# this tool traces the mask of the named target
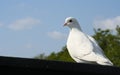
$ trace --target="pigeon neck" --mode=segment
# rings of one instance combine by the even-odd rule
[[[69,28],[72,30],[77,31],[81,31],[82,33],[82,31],[79,25],[76,25],[76,26]]]

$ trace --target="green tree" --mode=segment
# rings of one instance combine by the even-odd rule
[[[69,61],[69,62],[73,62],[73,59],[70,56],[67,49],[66,46],[62,48],[62,50],[59,52],[58,53],[55,53],[55,58],[52,57],[52,54],[49,55],[49,56],[46,57],[47,60],[54,60],[54,59],[59,61]],[[52,58],[51,57],[52,57]]]
[[[115,66],[120,66],[120,36],[119,35],[120,31],[120,27],[117,27],[116,30],[116,34],[111,34],[113,33],[109,30],[100,30],[102,29],[95,30],[95,35],[93,36],[96,40],[100,46],[104,51],[107,57],[112,61]]]
[[[66,47],[67,46],[64,46],[61,51],[56,53],[54,52],[53,51],[50,55],[46,56],[43,54],[41,54],[35,57],[37,59],[43,59],[50,60],[63,61],[70,62],[74,62],[74,61],[70,56]]]
[[[34,57],[36,59],[46,59],[46,57],[44,53],[41,54]]]

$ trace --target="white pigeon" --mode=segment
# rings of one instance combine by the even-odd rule
[[[71,17],[69,17],[65,19],[65,21],[64,26],[68,26],[70,28],[70,32],[67,40],[67,48],[70,55],[76,62],[81,63],[89,63],[93,64],[93,63],[101,65],[107,65],[112,66],[113,64],[105,55],[104,53],[97,43],[94,38],[82,32],[81,28],[78,22],[75,18]]]

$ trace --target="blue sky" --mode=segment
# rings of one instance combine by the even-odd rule
[[[56,52],[60,51],[62,47],[66,45],[67,37],[69,33],[69,28],[67,27],[63,27],[64,22],[65,18],[71,16],[76,18],[79,22],[81,27],[84,32],[90,35],[94,34],[93,28],[110,29],[114,30],[116,26],[116,25],[120,25],[120,1],[118,0],[70,0],[0,0],[0,56],[5,56],[24,57],[31,58],[39,54],[44,53],[47,55],[54,51],[55,52]]]

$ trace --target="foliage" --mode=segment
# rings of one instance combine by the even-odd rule
[[[93,36],[98,43],[105,53],[106,56],[112,61],[115,66],[120,66],[120,28],[118,25],[116,28],[116,32],[114,33],[113,34],[111,30],[106,30],[96,29],[98,30],[94,29],[95,33]],[[46,56],[44,54],[40,54],[39,56],[36,56],[40,58],[39,59],[53,60],[64,61],[74,62],[74,60],[70,57],[66,47],[67,46],[63,47],[61,51],[57,53],[52,52],[50,55]]]
[[[44,53],[41,54],[34,57],[36,59],[45,59],[46,57]]]
[[[47,56],[43,55],[45,54],[40,54],[40,55],[35,57],[35,58],[40,59],[53,60],[60,61],[73,62],[75,61],[70,57],[70,56],[66,47],[67,46],[64,46],[61,51],[57,53],[53,52],[49,55]],[[42,59],[41,57],[42,55]]]
[[[96,30],[98,31],[95,30],[95,35],[93,36],[96,40],[100,46],[104,51],[107,57],[112,61],[115,66],[120,66],[120,27],[117,27],[116,30],[116,34],[111,34],[113,33],[109,30],[104,30],[104,31],[100,29]]]

